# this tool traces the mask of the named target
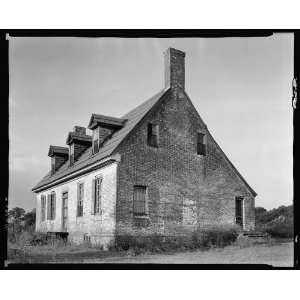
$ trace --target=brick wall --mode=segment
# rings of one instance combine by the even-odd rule
[[[231,225],[235,224],[235,196],[244,196],[244,206],[245,230],[254,227],[254,198],[241,180],[235,173],[221,154],[198,115],[193,106],[184,93],[173,90],[172,94],[162,101],[161,105],[149,115],[143,121],[129,136],[125,141],[120,144],[117,150],[122,156],[118,168],[117,225],[117,231],[123,226],[133,226],[133,185],[144,185],[148,187],[150,224],[161,226],[165,229],[173,222],[191,226],[201,226],[227,224]],[[154,148],[147,145],[147,126],[150,121],[159,124],[159,148]],[[207,148],[207,156],[197,156],[197,134],[198,130],[206,134]]]
[[[37,207],[36,230],[44,232],[51,231],[62,231],[62,194],[64,191],[68,191],[68,219],[67,228],[70,240],[78,243],[83,241],[84,235],[86,235],[90,237],[92,243],[106,246],[114,240],[115,226],[116,185],[116,179],[117,163],[112,164],[77,178],[69,182],[58,185],[52,189],[46,190],[37,194]],[[56,195],[56,215],[55,220],[46,220],[41,223],[41,195],[47,195],[53,191],[55,191]],[[95,215],[91,214],[92,204],[92,179],[100,175],[103,177],[102,184],[102,196],[101,200],[102,210],[102,215]],[[84,192],[83,217],[77,217],[77,185],[80,181],[84,183]]]

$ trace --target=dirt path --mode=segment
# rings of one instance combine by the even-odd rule
[[[273,245],[266,245],[264,244],[243,248],[236,246],[229,246],[222,249],[213,249],[206,251],[201,251],[183,252],[172,254],[141,255],[134,257],[112,257],[100,259],[85,259],[80,263],[135,263],[176,264],[267,264],[275,266],[288,267],[293,266],[293,243],[291,242],[284,243]]]

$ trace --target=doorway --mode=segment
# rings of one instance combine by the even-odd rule
[[[243,198],[241,197],[236,197],[235,202],[235,212],[236,224],[240,226],[243,230]]]

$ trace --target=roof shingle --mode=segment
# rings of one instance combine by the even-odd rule
[[[34,191],[54,181],[90,165],[111,155],[115,151],[117,147],[135,127],[142,119],[151,109],[170,89],[164,89],[158,93],[132,110],[128,113],[119,119],[127,119],[127,120],[122,128],[114,133],[110,139],[106,141],[97,154],[92,155],[92,147],[90,147],[85,151],[82,154],[75,163],[71,167],[68,159],[52,176],[50,171],[44,176],[42,180],[37,183],[32,190]]]

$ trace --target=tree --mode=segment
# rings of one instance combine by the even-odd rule
[[[9,220],[16,221],[22,221],[25,214],[25,210],[24,209],[19,207],[16,207],[8,211],[8,216]]]
[[[33,226],[34,228],[36,217],[36,209],[31,210],[33,211],[27,212],[24,216],[24,224],[25,230],[28,230],[32,228]]]
[[[8,218],[9,228],[14,232],[21,232],[23,227],[23,224],[22,224],[24,220],[25,211],[24,209],[19,207],[16,207],[8,211]]]

